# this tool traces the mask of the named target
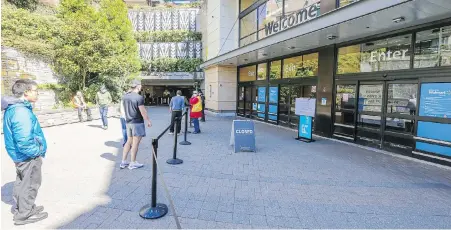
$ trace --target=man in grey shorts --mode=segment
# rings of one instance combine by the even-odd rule
[[[137,162],[136,158],[140,142],[142,138],[146,136],[145,123],[146,121],[147,127],[151,127],[151,123],[144,105],[144,98],[138,94],[141,90],[141,83],[139,80],[135,80],[130,84],[131,91],[125,95],[123,97],[122,101],[125,115],[127,136],[127,141],[124,146],[123,151],[123,157],[119,168],[124,169],[126,166],[130,169],[135,169],[143,167],[144,165]],[[131,161],[129,164],[127,161],[128,153],[131,152]]]

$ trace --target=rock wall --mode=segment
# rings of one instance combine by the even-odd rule
[[[57,76],[52,70],[49,62],[40,58],[26,55],[13,48],[6,47],[2,47],[1,54],[2,65],[1,78],[2,81],[1,88],[2,95],[11,95],[11,88],[15,81],[22,79],[31,79],[35,81],[39,84],[53,83],[57,83]],[[44,110],[53,108],[56,103],[55,93],[52,91],[40,91],[39,94],[40,99],[35,106],[36,110]]]

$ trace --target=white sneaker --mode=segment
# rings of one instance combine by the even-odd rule
[[[135,161],[136,162],[130,162],[129,166],[127,167],[130,169],[134,169],[141,168],[145,165],[139,163]]]
[[[174,133],[173,132],[169,132],[169,135],[174,135]]]

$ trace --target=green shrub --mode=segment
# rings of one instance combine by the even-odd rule
[[[159,72],[194,72],[198,71],[198,68],[201,63],[202,65],[202,59],[195,58],[191,59],[164,58],[156,58],[158,59],[150,60],[142,60],[142,70],[144,71]]]
[[[169,30],[167,31],[136,31],[134,35],[136,40],[139,42],[172,42],[193,41],[199,41],[202,39],[202,35],[200,32],[196,32],[185,30]]]

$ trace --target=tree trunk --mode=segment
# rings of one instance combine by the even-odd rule
[[[82,90],[84,90],[86,86],[86,73],[84,70],[83,74],[82,87],[81,91]]]

